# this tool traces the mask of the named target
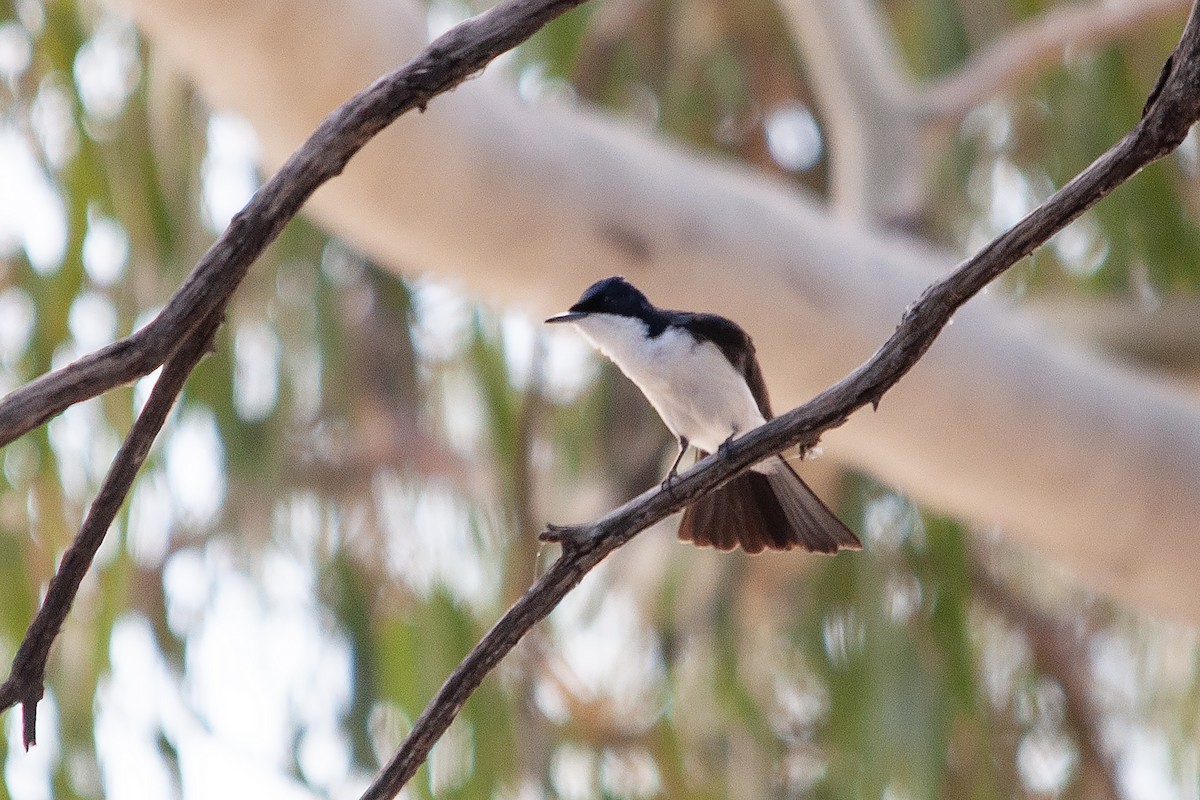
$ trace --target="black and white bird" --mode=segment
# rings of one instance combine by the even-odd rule
[[[550,317],[546,323],[573,323],[583,336],[637,385],[679,442],[679,453],[666,479],[670,482],[689,446],[696,446],[701,458],[773,417],[767,392],[751,338],[735,323],[719,315],[668,310],[655,307],[644,294],[622,277],[610,277],[593,284],[568,311]],[[861,542],[812,491],[781,456],[774,456],[752,467],[718,489],[692,502],[684,511],[678,534],[680,539],[729,551],[740,545],[747,553],[798,548],[815,552],[833,553],[841,549],[861,549]]]

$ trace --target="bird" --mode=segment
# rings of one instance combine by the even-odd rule
[[[548,324],[572,324],[585,339],[636,384],[678,442],[679,451],[663,485],[668,490],[689,447],[695,447],[700,459],[718,450],[773,417],[765,383],[751,338],[737,323],[716,314],[679,311],[656,307],[639,289],[619,275],[593,283],[568,310],[545,319]],[[747,553],[798,548],[812,552],[829,553],[863,547],[857,536],[819,499],[782,456],[776,455],[756,464],[717,489],[694,500],[685,508],[678,531],[678,539],[728,552],[740,546]]]

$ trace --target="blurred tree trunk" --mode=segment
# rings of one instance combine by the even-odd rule
[[[850,198],[840,214],[790,187],[690,152],[582,108],[523,104],[506,82],[491,74],[436,100],[425,114],[404,118],[368,146],[341,177],[317,192],[309,208],[324,224],[396,270],[428,270],[462,283],[486,302],[519,305],[536,314],[562,308],[596,277],[625,273],[661,305],[719,311],[744,323],[756,339],[778,408],[790,407],[830,384],[870,356],[926,285],[957,260],[931,244],[887,232],[878,220],[910,209],[911,176],[888,176],[893,196],[866,208],[862,186],[832,187],[831,198]],[[1200,598],[1191,590],[1200,560],[1200,406],[1194,397],[1048,336],[1035,318],[983,296],[973,301],[876,414],[862,413],[826,438],[828,455],[869,472],[931,506],[983,525],[997,525],[1071,570],[1087,583],[1146,609],[1200,620]],[[193,79],[213,103],[248,116],[260,135],[267,169],[283,161],[326,112],[408,56],[424,41],[425,19],[412,5],[391,0],[235,2],[217,0],[110,0],[133,15],[149,38]],[[924,126],[913,125],[886,139],[893,151],[906,140],[918,165]],[[873,181],[869,167],[833,171],[832,179]],[[860,124],[887,124],[888,114],[850,116]],[[828,146],[836,159],[839,126],[830,122]],[[878,93],[860,92],[841,101],[871,103]],[[884,74],[878,61],[856,79]],[[865,57],[889,57],[884,47],[868,49]],[[885,95],[898,103],[907,89]],[[816,37],[798,37],[802,49]]]

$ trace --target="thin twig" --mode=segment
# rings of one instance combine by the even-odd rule
[[[77,403],[144,376],[160,366],[193,328],[215,311],[224,308],[251,265],[319,186],[341,172],[349,161],[371,138],[409,109],[423,109],[432,98],[480,72],[492,59],[524,41],[549,21],[586,0],[509,0],[452,28],[404,66],[383,77],[332,112],[274,176],[264,184],[205,255],[155,319],[136,333],[14,390],[0,402],[0,448]]]
[[[877,402],[919,360],[961,306],[993,280],[1146,165],[1177,148],[1200,115],[1200,14],[1194,6],[1188,24],[1143,117],[1133,131],[1044,203],[947,277],[932,286],[908,309],[896,331],[868,362],[809,402],[765,424],[732,443],[724,454],[706,458],[680,476],[668,492],[657,486],[587,526],[551,527],[540,538],[563,543],[563,554],[461,661],[417,720],[405,742],[364,793],[363,800],[383,800],[395,796],[415,772],[481,681],[537,622],[544,619],[585,574],[638,533],[766,457],[794,446],[815,444],[822,433],[845,422],[853,411]]]
[[[37,704],[43,696],[45,670],[50,649],[63,624],[86,574],[149,451],[193,368],[211,348],[212,339],[221,322],[220,316],[212,316],[197,329],[187,343],[170,358],[156,382],[150,396],[116,455],[100,489],[76,537],[64,554],[56,574],[50,582],[46,595],[15,656],[9,678],[0,687],[0,712],[20,701],[23,709],[23,737],[26,750],[35,743]]]

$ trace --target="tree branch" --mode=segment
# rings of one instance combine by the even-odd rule
[[[43,602],[15,655],[9,678],[0,687],[0,712],[20,702],[24,710],[24,747],[35,742],[36,706],[43,694],[45,668],[50,651],[96,553],[189,374],[210,347],[228,302],[253,262],[320,185],[341,172],[347,163],[373,136],[409,109],[422,109],[435,96],[471,77],[498,55],[521,43],[553,18],[585,0],[511,0],[458,25],[438,39],[407,64],[379,80],[336,109],[234,218],[157,317],[136,333],[19,388],[0,401],[0,447],[71,406],[147,374],[165,362],[164,370],[113,462],[78,534],[64,555]]]
[[[839,214],[851,218],[888,222],[904,221],[919,207],[924,177],[923,159],[914,157],[923,132],[913,111],[914,84],[895,46],[881,6],[866,0],[843,0],[833,3],[822,0],[782,0],[780,7],[789,20],[820,107],[828,143],[831,173],[831,204]]]
[[[1055,7],[1008,32],[997,42],[973,56],[952,74],[924,85],[913,97],[918,113],[941,123],[959,121],[973,108],[1039,74],[1049,66],[1059,62],[1071,47],[1096,46],[1144,29],[1148,23],[1182,16],[1190,6],[1189,0],[1132,0],[1123,3],[1101,2]]]
[[[0,402],[0,447],[10,442],[74,404],[141,377],[161,365],[189,332],[215,311],[223,309],[251,265],[319,186],[342,172],[349,160],[375,135],[402,114],[414,108],[424,110],[428,101],[481,71],[494,58],[525,40],[552,19],[585,0],[510,0],[452,28],[404,66],[383,77],[331,113],[273,177],[264,184],[205,255],[155,319],[136,333],[13,391]]]
[[[574,527],[551,526],[540,538],[563,544],[563,554],[461,661],[415,723],[407,739],[361,797],[365,800],[393,798],[416,771],[473,691],[535,623],[545,618],[584,575],[631,538],[762,459],[797,445],[813,446],[823,432],[845,423],[850,414],[869,403],[873,405],[913,367],[963,304],[998,276],[1149,163],[1176,149],[1200,114],[1200,5],[1194,7],[1179,45],[1169,61],[1158,90],[1135,129],[1048,200],[941,281],[932,285],[905,313],[901,324],[871,359],[822,394],[732,442],[723,455],[709,456],[681,475],[669,491],[656,487],[590,524]]]
[[[1143,29],[1151,22],[1181,16],[1190,6],[1189,0],[1132,0],[1123,3],[1099,2],[1056,7],[1017,27],[943,79],[914,83],[896,49],[881,8],[861,0],[827,3],[817,0],[781,0],[808,70],[813,74],[829,141],[835,208],[848,216],[902,223],[923,206],[924,185],[931,135],[942,139],[970,110],[1058,63],[1071,46],[1096,46]]]

